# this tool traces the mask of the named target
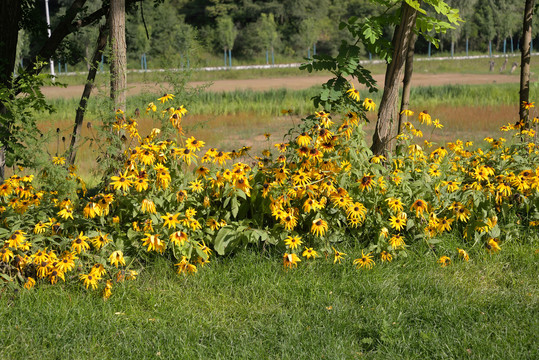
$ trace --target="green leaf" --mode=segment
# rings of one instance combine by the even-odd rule
[[[222,227],[219,231],[215,239],[214,244],[214,248],[216,252],[220,255],[225,255],[227,246],[236,238],[237,238],[237,234],[234,230],[229,227]]]
[[[127,238],[131,240],[136,237],[138,236],[138,232],[137,232],[131,228],[130,227],[127,231]]]
[[[232,197],[231,200],[231,213],[234,218],[236,218],[239,211],[239,205],[238,201],[236,197]]]

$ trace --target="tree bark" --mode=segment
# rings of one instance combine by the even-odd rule
[[[417,16],[417,11],[411,7],[404,1],[401,8],[401,23],[395,30],[393,38],[393,56],[391,62],[387,65],[383,96],[379,108],[378,118],[373,139],[373,143],[371,149],[375,155],[387,153],[389,144],[391,139],[391,126],[393,121],[397,119],[397,104],[399,92],[399,80],[401,76],[409,42],[409,40],[412,35]]]
[[[411,84],[411,80],[413,72],[413,61],[415,50],[415,43],[417,38],[417,34],[413,33],[409,41],[404,72],[403,85],[403,92],[401,101],[401,105],[399,114],[398,133],[399,135],[402,130],[402,124],[406,115],[402,112],[409,109],[409,105]]]
[[[76,16],[83,7],[87,0],[75,0],[61,21],[52,32],[51,37],[47,39],[35,57],[28,64],[25,68],[25,71],[30,74],[39,74],[44,66],[36,67],[37,63],[36,60],[42,60],[51,58],[54,54],[56,50],[66,36],[78,30],[83,27],[90,25],[101,19],[109,10],[109,5],[105,3],[102,7],[91,14],[79,20],[74,20]],[[138,0],[124,0],[128,6]],[[4,0],[0,0],[0,4],[4,2]]]
[[[110,38],[112,51],[111,68],[111,98],[113,102],[115,110],[119,110],[126,111],[126,99],[127,77],[126,43],[125,32],[125,0],[111,0],[109,17],[110,19]]]
[[[12,75],[14,70],[15,64],[19,25],[22,15],[21,0],[4,0],[0,2],[0,15],[2,19],[0,23],[0,87],[11,88],[12,80]],[[5,148],[1,142],[1,138],[7,129],[8,124],[0,123],[0,152],[0,181],[4,181],[5,161]],[[7,111],[5,105],[0,103],[0,112],[3,116]]]
[[[21,4],[20,0],[4,0],[0,2],[0,15],[3,19],[0,23],[0,84],[8,87],[11,82],[11,78],[14,70],[18,37],[19,24],[22,14]]]
[[[108,34],[108,22],[100,28],[95,51],[93,57],[89,66],[90,66],[86,82],[80,102],[76,112],[75,123],[71,139],[69,151],[68,160],[72,166],[75,162],[77,151],[77,147],[79,142],[85,111],[86,111],[87,103],[92,91],[97,71],[102,54],[107,42]]]
[[[521,46],[521,63],[520,86],[519,118],[519,119],[524,121],[525,127],[528,128],[529,126],[528,110],[523,107],[523,102],[529,102],[529,92],[530,70],[530,61],[531,57],[530,50],[530,46],[532,34],[532,20],[534,4],[535,0],[526,0],[523,21],[523,36]]]

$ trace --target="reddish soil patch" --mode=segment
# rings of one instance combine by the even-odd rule
[[[238,90],[255,90],[260,91],[283,88],[298,90],[320,85],[330,79],[326,76],[314,76],[312,77],[289,77],[254,79],[228,80],[214,80],[207,90],[218,92]],[[417,73],[413,75],[412,82],[413,86],[439,86],[449,84],[483,84],[519,82],[518,76],[505,75],[499,74],[457,74],[453,73],[441,74],[427,74]],[[53,87],[45,87],[41,89],[47,98],[57,98],[61,97],[65,98],[80,97],[83,90],[83,85],[72,85],[65,88]],[[128,95],[133,95],[145,92],[159,92],[163,84],[129,83]],[[373,75],[379,85],[383,84],[384,75]],[[199,86],[204,84],[204,82],[192,82],[191,86]]]

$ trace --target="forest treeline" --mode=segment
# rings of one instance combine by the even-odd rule
[[[272,55],[299,59],[314,53],[335,54],[342,40],[351,40],[348,32],[339,30],[339,23],[355,16],[361,19],[379,15],[383,10],[379,4],[370,0],[146,0],[135,2],[128,10],[126,29],[128,58],[132,62],[139,61],[144,53],[154,67],[174,64],[203,63],[205,59],[218,56],[230,50],[234,57],[246,60],[263,57],[270,63]],[[500,51],[517,51],[522,32],[522,15],[525,1],[517,0],[446,0],[449,5],[458,9],[465,22],[455,29],[440,35],[439,51]],[[55,59],[62,64],[84,64],[91,56],[99,28],[93,25],[68,36],[58,50]],[[29,10],[34,12],[35,26],[30,26],[19,34],[18,61],[30,58],[43,42],[46,35],[44,2],[38,0],[39,4]],[[49,0],[52,28],[59,22],[73,0]],[[428,53],[428,43],[420,37],[416,45],[415,53],[424,54]],[[101,7],[103,0],[95,0],[84,10],[87,14]],[[384,30],[389,40],[393,31],[389,28]],[[399,6],[393,6],[388,13],[397,11]],[[365,49],[364,56],[369,55]]]

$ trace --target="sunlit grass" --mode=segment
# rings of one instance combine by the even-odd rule
[[[536,242],[527,241],[523,244],[507,244],[499,255],[489,256],[482,248],[472,252],[469,264],[456,260],[446,268],[440,268],[436,261],[437,255],[420,245],[412,247],[409,258],[396,260],[388,265],[378,262],[372,270],[356,270],[350,262],[361,250],[356,248],[339,248],[348,254],[342,266],[334,266],[331,258],[302,262],[297,269],[284,271],[279,254],[244,251],[233,257],[215,259],[195,275],[186,277],[176,275],[167,261],[158,259],[143,270],[138,281],[115,285],[113,295],[107,302],[74,282],[64,286],[42,286],[31,291],[4,290],[0,297],[0,357],[5,359],[34,358],[181,358],[256,359],[283,358],[289,359],[336,358],[411,358],[532,359],[538,356],[537,342],[539,286],[536,270]]]

